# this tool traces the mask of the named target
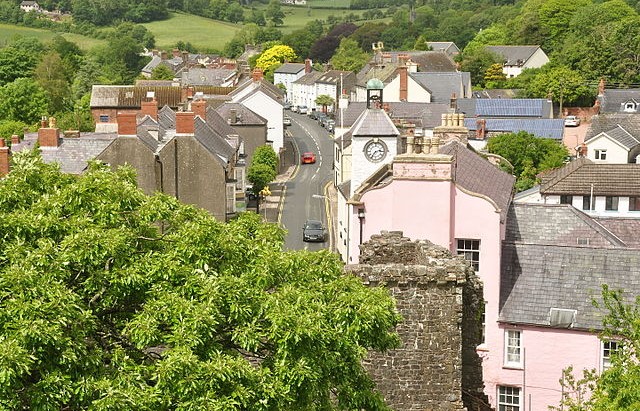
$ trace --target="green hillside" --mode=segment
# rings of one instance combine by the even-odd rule
[[[31,28],[6,24],[0,24],[0,45],[8,44],[14,38],[18,36],[29,37],[34,37],[44,42],[48,41],[58,34],[75,43],[83,50],[87,50],[97,45],[103,44],[105,40],[100,40],[76,34],[64,33],[56,33],[48,30]]]

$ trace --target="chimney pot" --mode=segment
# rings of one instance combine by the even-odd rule
[[[310,73],[312,70],[312,60],[310,59],[305,59],[305,73]]]
[[[155,120],[157,120],[158,116],[158,112],[157,101],[154,96],[154,98],[153,99],[149,101],[145,101],[141,102],[141,107],[140,114],[144,116],[144,115],[148,115],[149,116]]]
[[[261,81],[263,78],[263,72],[261,69],[257,68],[255,68],[252,73],[252,80],[255,81]]]
[[[10,157],[10,151],[8,147],[6,147],[6,143],[4,138],[0,138],[0,176],[3,176],[9,173]]]
[[[14,145],[19,144],[20,142],[20,137],[17,135],[15,134],[11,136],[11,144]]]
[[[238,119],[237,115],[237,111],[234,107],[233,109],[230,109],[230,120],[231,124],[233,124],[237,123]]]
[[[56,122],[54,118],[50,119],[48,124],[44,117],[41,122],[41,126],[38,131],[38,142],[41,147],[58,147],[60,142],[60,130],[56,126]]]
[[[194,112],[176,112],[176,134],[194,134]]]

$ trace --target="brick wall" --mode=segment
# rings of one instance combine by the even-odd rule
[[[460,257],[451,256],[448,250],[427,241],[414,241],[402,236],[402,232],[383,232],[361,246],[360,264],[347,266],[346,270],[358,276],[369,286],[384,285],[395,299],[403,320],[397,329],[402,341],[402,347],[386,353],[372,353],[365,364],[389,406],[396,411],[423,410],[484,410],[487,401],[482,392],[483,387],[481,361],[474,348],[480,343],[481,328],[480,315],[482,296],[482,286],[470,265]]]

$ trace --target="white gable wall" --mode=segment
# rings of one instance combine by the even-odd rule
[[[622,146],[605,135],[601,134],[585,143],[587,146],[587,158],[597,163],[626,164],[628,161],[628,151]],[[596,152],[599,150],[606,150],[606,159],[604,160],[596,159]]]
[[[261,92],[257,92],[243,100],[241,104],[253,111],[267,120],[267,139],[272,142],[272,146],[277,154],[284,147],[283,140],[284,127],[283,124],[283,109],[282,105],[265,94]]]
[[[524,63],[523,68],[537,68],[541,67],[546,64],[550,61],[549,59],[542,49],[538,48],[530,58]]]

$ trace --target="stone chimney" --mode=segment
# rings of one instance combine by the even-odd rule
[[[191,110],[194,114],[195,115],[206,121],[206,112],[207,104],[206,100],[202,99],[200,99],[192,101],[191,106]]]
[[[0,176],[3,176],[9,173],[10,157],[10,153],[9,149],[6,145],[4,138],[0,138]]]
[[[167,52],[163,50],[160,54],[161,60],[167,60],[168,54],[167,56]]]
[[[55,118],[51,117],[47,125],[46,119],[42,119],[40,128],[38,131],[38,142],[41,147],[58,147],[60,143],[60,129],[56,127],[56,122]]]
[[[172,51],[172,56],[175,58],[180,57],[181,53],[179,49],[175,48]]]
[[[306,60],[305,58],[305,73],[311,73],[312,69],[312,60],[307,58]]]
[[[182,51],[182,60],[185,65],[188,61],[189,53],[188,51]]]
[[[605,79],[603,78],[601,78],[598,85],[598,95],[603,95],[605,90]]]
[[[194,112],[176,112],[176,134],[194,134]]]
[[[137,135],[137,114],[133,112],[122,112],[117,114],[118,135],[127,136],[133,136]]]
[[[253,68],[255,69],[252,72],[252,80],[255,81],[261,81],[263,78],[263,73],[262,69],[257,68]]]
[[[154,56],[158,56],[159,53],[157,49],[153,49],[152,51],[152,55]]]
[[[446,113],[442,115],[442,124],[439,126],[434,128],[432,137],[440,139],[440,144],[444,145],[453,140],[456,140],[463,144],[467,144],[469,131],[464,125],[464,114],[460,113]]]
[[[158,116],[158,112],[157,101],[154,96],[153,100],[145,101],[141,102],[141,107],[140,114],[144,116],[144,115],[148,115],[149,116],[155,120],[157,120]]]
[[[450,108],[455,111],[456,109],[457,111],[457,98],[455,93],[452,93],[450,100]]]
[[[229,123],[232,124],[236,124],[238,120],[237,111],[238,110],[234,108],[229,110]]]
[[[481,140],[485,139],[486,135],[486,120],[484,119],[477,119],[476,122],[476,139],[480,139]]]
[[[399,91],[399,97],[400,101],[407,101],[408,97],[408,67],[404,64],[398,67],[400,80]]]
[[[13,146],[19,144],[20,144],[20,137],[17,135],[15,134],[11,136],[11,145]]]

